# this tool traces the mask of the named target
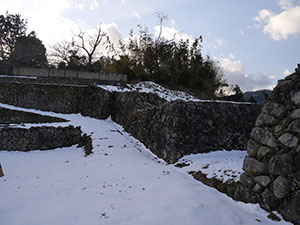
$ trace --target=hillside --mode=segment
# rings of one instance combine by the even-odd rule
[[[270,90],[259,90],[257,91],[253,91],[245,92],[243,96],[245,100],[245,101],[249,101],[250,97],[253,96],[253,97],[256,101],[258,103],[265,103],[266,101],[264,93],[268,95],[269,95],[273,92]]]

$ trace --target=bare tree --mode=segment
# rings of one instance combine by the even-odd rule
[[[163,24],[164,21],[169,19],[169,17],[162,12],[156,12],[155,15],[159,20],[159,30],[160,28],[159,34],[157,39],[160,40],[162,34]]]
[[[79,51],[78,47],[74,46],[74,42],[73,41],[71,42],[64,40],[61,42],[57,42],[52,46],[51,47],[49,56],[53,62],[53,63],[57,64],[62,63],[66,65],[68,65],[70,62],[70,56],[75,53],[73,52],[79,53]]]
[[[79,40],[75,41],[75,46],[82,50],[86,55],[87,56],[88,64],[87,63],[88,68],[91,68],[92,62],[97,52],[96,50],[102,42],[103,45],[109,41],[108,33],[103,31],[102,28],[101,23],[100,25],[96,27],[94,32],[91,36],[90,34],[87,38],[85,31],[81,31],[77,34],[74,36]],[[106,40],[103,39],[107,38],[106,39]]]

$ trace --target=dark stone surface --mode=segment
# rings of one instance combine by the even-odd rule
[[[25,112],[21,111],[14,110],[3,108],[0,107],[0,124],[12,124],[31,123],[43,123],[62,122],[66,122],[66,120],[61,118],[46,116],[34,113]]]
[[[247,149],[248,155],[244,161],[245,176],[240,178],[241,183],[245,188],[249,188],[251,191],[240,191],[240,199],[248,199],[251,192],[258,192],[257,199],[261,207],[269,211],[274,210],[279,211],[286,221],[290,221],[295,224],[300,224],[300,166],[299,162],[300,158],[300,87],[300,78],[299,74],[293,74],[279,81],[272,94],[268,103],[263,106],[262,113],[257,119],[255,128],[253,128]],[[267,166],[267,170],[264,176],[257,176],[261,164],[257,162],[260,162]],[[244,178],[252,179],[246,182]],[[264,187],[263,192],[259,187]],[[251,182],[251,186],[247,185]]]
[[[22,128],[6,128],[0,129],[0,149],[3,150],[13,151],[14,150],[20,151],[43,150],[53,149],[61,147],[66,147],[74,145],[79,143],[81,138],[81,131],[80,127],[66,126],[68,127],[47,127],[43,126],[41,127],[32,127],[28,129]]]

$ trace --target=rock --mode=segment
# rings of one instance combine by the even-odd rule
[[[293,167],[293,159],[291,155],[287,154],[283,154],[281,155],[274,155],[270,160],[268,164],[268,169],[269,173],[273,176],[282,175],[290,175],[288,174],[292,173]]]
[[[257,127],[254,127],[251,133],[251,137],[258,142],[259,142],[270,147],[275,148],[277,146],[277,142],[275,138],[271,132],[265,129]]]
[[[246,157],[243,164],[243,170],[249,174],[251,174],[255,176],[258,175],[265,174],[266,172],[266,167],[264,163],[257,160],[248,156],[246,156]]]
[[[277,136],[275,137],[281,136],[284,131],[283,126],[281,125],[276,125],[274,128],[274,134]]]
[[[296,133],[299,134],[300,132],[300,119],[297,119],[290,123],[290,125],[289,125],[287,130],[290,132]]]
[[[289,133],[285,133],[284,135],[280,136],[278,140],[284,145],[290,148],[296,147],[299,141],[299,139],[291,134]]]
[[[297,110],[292,111],[291,115],[290,115],[292,119],[300,119],[300,109],[295,109]]]
[[[280,205],[279,210],[280,214],[282,215],[284,219],[292,222],[296,225],[299,225],[300,223],[300,190],[299,190],[294,193],[291,194],[290,198],[284,200],[282,204]]]
[[[260,144],[252,139],[251,138],[248,142],[247,147],[247,152],[249,156],[254,157],[256,156],[258,149],[260,146]]]
[[[250,189],[240,184],[241,185],[238,185],[234,193],[233,198],[233,199],[237,201],[241,201],[247,203],[257,203],[258,201],[258,195]]]
[[[262,110],[262,113],[267,114],[273,116],[277,118],[279,118],[285,113],[285,109],[284,105],[277,103],[271,102],[267,102],[264,106]]]
[[[288,179],[283,176],[279,176],[273,183],[272,185],[273,189],[273,193],[276,198],[281,199],[285,197],[288,193],[290,189],[290,183]]]
[[[291,94],[291,99],[294,104],[299,105],[300,105],[300,91],[298,91]]]
[[[253,191],[257,193],[261,193],[264,189],[264,187],[257,183],[253,188]]]
[[[264,187],[270,186],[269,185],[271,182],[271,178],[268,176],[258,176],[254,178],[255,182],[256,182],[260,185]]]
[[[265,190],[261,195],[261,201],[260,203],[261,207],[268,211],[272,211],[278,209],[280,203],[280,199],[279,201],[274,195],[273,192],[269,189],[265,189]]]
[[[257,154],[257,158],[260,159],[262,159],[267,156],[273,153],[274,152],[273,149],[265,146],[261,146],[258,150]]]
[[[251,188],[255,185],[255,183],[249,175],[245,173],[242,173],[240,176],[240,182],[245,186]]]
[[[267,114],[261,113],[258,117],[256,121],[255,126],[259,127],[262,126],[270,126],[274,125],[277,121],[277,119],[276,118],[272,116]]]

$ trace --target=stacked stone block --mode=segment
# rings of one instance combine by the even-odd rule
[[[248,143],[247,149],[248,155],[245,159],[243,165],[244,172],[240,178],[241,185],[236,189],[234,199],[249,202],[259,202],[262,207],[269,211],[275,210],[280,212],[285,219],[296,224],[300,224],[300,147],[299,143],[300,137],[300,73],[295,73],[279,81],[270,98],[268,103],[266,103],[256,121],[255,126],[251,133],[251,137]]]

